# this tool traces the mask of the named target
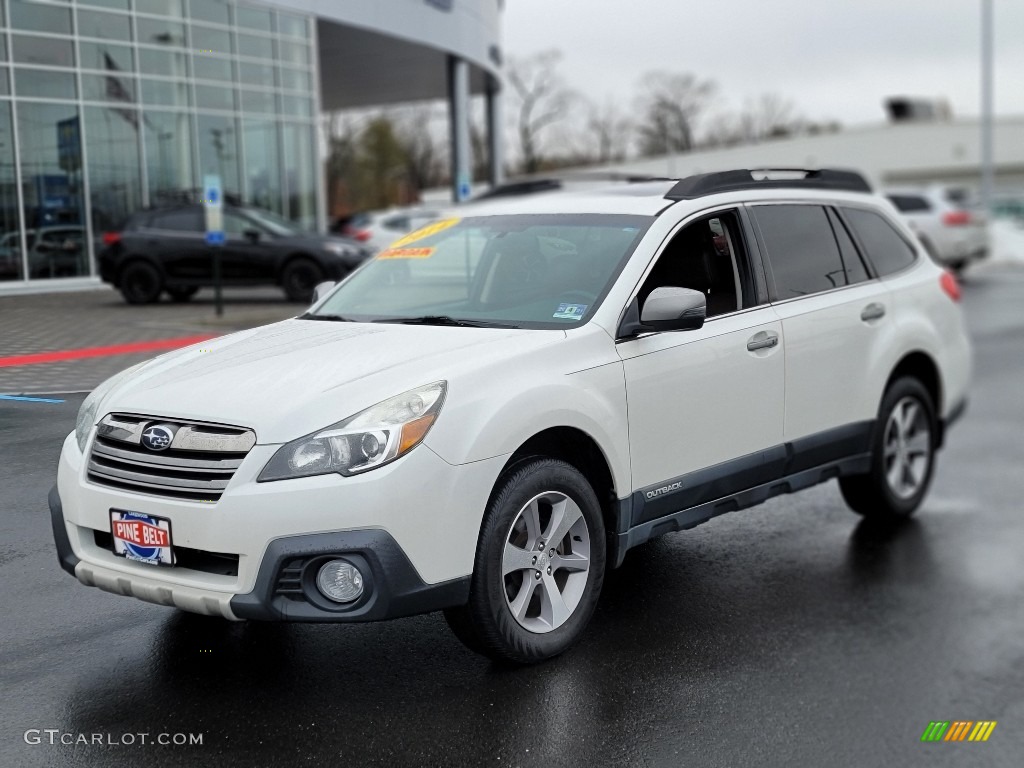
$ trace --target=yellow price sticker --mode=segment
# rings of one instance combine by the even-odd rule
[[[451,218],[437,221],[427,225],[395,241],[389,246],[389,250],[401,247],[437,234],[456,225],[460,222],[460,218]]]
[[[436,248],[430,247],[422,247],[418,248],[389,248],[379,253],[377,259],[424,259],[429,258],[436,252]]]

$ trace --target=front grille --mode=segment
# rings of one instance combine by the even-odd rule
[[[172,421],[140,415],[110,414],[101,421],[89,456],[87,471],[89,480],[97,484],[145,494],[212,503],[218,501],[228,483],[257,439],[253,431],[243,428],[193,422]],[[147,447],[144,437],[154,426],[162,436],[172,435],[169,446],[162,450],[153,450]]]
[[[231,576],[238,576],[239,557],[237,554],[219,553],[177,546],[173,546],[175,566],[216,575]],[[95,546],[113,552],[113,538],[111,533],[93,529]]]

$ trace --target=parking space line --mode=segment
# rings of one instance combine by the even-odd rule
[[[201,335],[130,343],[108,346],[95,347],[0,357],[0,368],[40,364],[88,358],[111,356],[180,348],[215,338],[214,334]]]

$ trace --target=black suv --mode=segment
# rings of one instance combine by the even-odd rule
[[[175,301],[188,301],[201,287],[214,285],[213,248],[205,243],[203,206],[195,204],[181,204],[142,211],[131,216],[120,231],[104,233],[104,247],[98,256],[101,279],[119,288],[128,304],[143,304],[157,301],[163,290]],[[318,283],[329,280],[339,280],[372,254],[370,250],[351,240],[334,236],[323,236],[300,230],[293,224],[267,211],[235,205],[225,205],[223,212],[226,241],[221,248],[221,275],[224,286],[280,285],[291,301],[309,302]]]

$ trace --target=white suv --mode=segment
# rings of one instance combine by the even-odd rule
[[[618,187],[609,191],[497,202],[423,228],[384,250],[297,318],[172,352],[114,377],[90,395],[64,445],[50,505],[60,563],[84,584],[181,609],[233,619],[350,622],[383,619],[442,609],[460,640],[494,658],[525,663],[552,657],[575,643],[593,613],[607,568],[618,566],[629,549],[653,537],[837,477],[849,506],[867,517],[893,519],[911,515],[925,496],[947,427],[963,411],[971,366],[955,280],[924,255],[911,233],[855,173],[821,170],[797,179],[761,178],[739,171]]]

